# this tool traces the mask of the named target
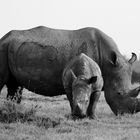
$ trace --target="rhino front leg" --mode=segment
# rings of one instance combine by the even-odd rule
[[[97,118],[96,115],[95,111],[97,103],[101,94],[101,91],[96,91],[98,92],[93,92],[91,95],[88,109],[87,110],[87,116],[92,119],[96,119]]]
[[[67,89],[65,89],[66,94],[67,98],[69,101],[71,109],[71,114],[73,111],[73,99],[71,90]]]

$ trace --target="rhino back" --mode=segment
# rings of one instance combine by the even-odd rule
[[[84,64],[82,69],[83,73],[83,76],[84,74],[86,78],[91,78],[93,76],[97,76],[97,81],[95,83],[94,82],[92,86],[93,90],[98,90],[100,91],[102,89],[103,85],[103,79],[101,71],[99,66],[96,62],[86,55],[82,53],[80,56],[82,61],[83,61],[83,65]]]
[[[87,63],[87,66],[85,66],[85,70],[86,70],[88,66],[89,68],[88,72],[90,76],[90,77],[87,78],[93,77],[91,76],[97,76],[97,79],[96,84],[95,82],[92,86],[93,90],[97,90],[101,91],[103,86],[103,82],[104,84],[103,79],[100,67],[99,66],[96,62],[86,55],[82,54],[83,58],[85,58],[85,63]]]

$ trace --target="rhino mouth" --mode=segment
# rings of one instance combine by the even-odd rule
[[[140,86],[136,88],[131,90],[126,94],[117,94],[110,99],[106,98],[106,100],[109,105],[111,109],[114,113],[116,115],[131,114],[132,114],[136,113],[140,111],[140,98],[137,98],[137,97],[140,92]]]
[[[137,97],[139,95],[140,91],[140,86],[137,87],[129,91],[128,95],[131,97]]]

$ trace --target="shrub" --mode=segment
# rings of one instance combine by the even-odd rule
[[[21,104],[17,104],[11,101],[4,101],[4,102],[0,107],[0,122],[5,123],[14,123],[19,122],[23,123],[27,122],[26,123],[35,125],[39,127],[43,127],[43,128],[47,129],[51,127],[54,127],[60,124],[60,119],[55,119],[54,117],[54,119],[44,116],[37,116],[36,113],[39,107],[36,105],[37,106],[33,106],[30,108],[26,108],[22,105]]]
[[[26,111],[23,106],[15,103],[11,101],[4,101],[4,102],[0,107],[0,122],[9,123],[20,121],[23,122],[29,122],[33,117],[34,119],[35,114],[37,110],[37,106],[33,107],[33,105],[30,109],[26,109]]]

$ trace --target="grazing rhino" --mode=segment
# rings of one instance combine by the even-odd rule
[[[62,94],[65,94],[62,81],[62,74],[64,69],[66,65],[69,61],[80,53],[84,53],[98,64],[101,70],[104,82],[104,88],[105,98],[111,109],[116,115],[120,113],[134,113],[140,111],[140,100],[134,97],[139,93],[140,87],[132,89],[131,83],[132,69],[132,63],[138,58],[133,52],[132,58],[128,61],[122,56],[117,47],[114,41],[108,36],[104,33],[98,29],[94,28],[85,28],[71,31],[67,30],[58,30],[40,26],[32,29],[19,31],[17,30],[10,31],[10,32],[0,39],[0,91],[4,85],[7,85],[8,91],[8,96],[13,96],[17,91],[18,87],[24,87],[33,92],[47,96],[54,96]]]
[[[85,54],[81,53],[81,54],[70,61],[66,66],[63,73],[62,79],[65,91],[66,91],[67,97],[70,103],[71,108],[73,117],[74,116],[83,117],[87,116],[91,118],[95,118],[95,111],[96,105],[100,96],[103,85],[103,81],[101,72],[99,67],[97,63],[87,56]]]

